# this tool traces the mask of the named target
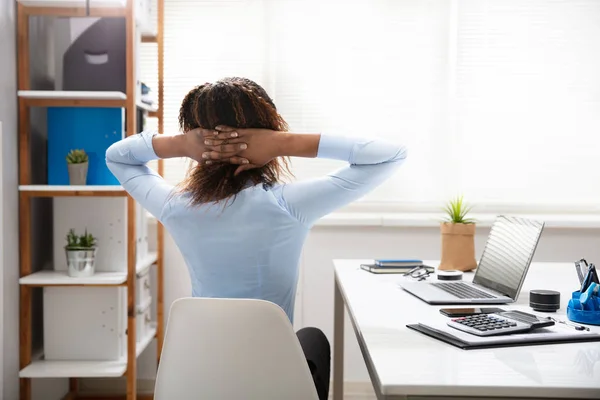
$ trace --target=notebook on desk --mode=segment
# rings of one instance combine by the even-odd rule
[[[378,274],[382,274],[405,273],[410,271],[414,268],[423,265],[423,261],[418,259],[376,259],[371,263],[367,263],[361,264],[361,269],[369,272]]]
[[[476,349],[550,344],[576,342],[583,342],[600,341],[600,333],[593,331],[577,331],[571,327],[560,325],[540,329],[530,333],[514,334],[509,335],[485,337],[473,335],[448,326],[445,320],[441,320],[433,322],[413,324],[407,325],[408,328],[422,333],[426,335],[463,349]]]

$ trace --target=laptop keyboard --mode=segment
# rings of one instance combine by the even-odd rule
[[[447,283],[442,282],[438,283],[431,283],[432,285],[445,291],[461,299],[489,298],[497,298],[497,296],[491,295],[483,291],[477,289],[471,286],[464,283]]]

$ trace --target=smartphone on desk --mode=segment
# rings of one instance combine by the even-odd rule
[[[500,308],[490,307],[486,307],[480,308],[476,307],[474,308],[444,308],[440,309],[440,313],[446,316],[451,317],[463,317],[472,315],[483,314],[490,314],[502,312],[506,311]]]

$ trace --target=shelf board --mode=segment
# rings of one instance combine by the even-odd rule
[[[66,271],[42,270],[18,279],[21,285],[37,287],[54,286],[116,286],[121,285],[127,282],[127,272],[96,272],[93,276],[78,278],[68,276]],[[157,261],[157,252],[151,252],[139,261],[136,266],[136,274],[141,275]]]
[[[36,360],[19,372],[19,376],[23,378],[80,378],[87,377],[91,378],[118,377],[122,376],[126,371],[127,365],[125,360],[109,361],[51,361],[42,359]]]
[[[18,92],[18,96],[26,101],[28,106],[47,107],[111,107],[122,108],[126,107],[126,93],[115,91],[70,91],[48,90],[23,90]],[[154,113],[158,110],[158,106],[152,106],[137,100],[136,105],[139,108],[149,112]]]
[[[149,112],[150,113],[156,113],[158,110],[158,106],[154,105],[154,106],[138,101],[136,104],[137,107]]]
[[[125,190],[119,185],[19,185],[19,191],[33,197],[64,197],[75,196],[98,197],[113,197],[126,196],[127,194]]]
[[[79,7],[86,8],[86,0],[18,0],[18,2],[27,7],[42,7],[51,8],[74,7]],[[105,7],[122,8],[126,6],[127,0],[94,0],[90,3],[92,3],[93,7]]]
[[[157,262],[158,256],[157,252],[148,252],[148,254],[143,258],[137,262],[136,269],[136,273],[138,276],[144,274],[151,266]]]
[[[142,43],[157,43],[157,36],[153,34],[142,34],[141,39]]]
[[[157,324],[153,323],[150,330],[136,343],[136,357],[139,357],[141,354],[148,346],[156,336],[157,330],[156,325]]]
[[[21,278],[19,280],[20,285],[33,286],[79,286],[83,285],[90,286],[100,286],[121,285],[127,281],[127,274],[119,272],[96,272],[93,276],[77,278],[68,276],[66,271],[43,270]]]
[[[126,100],[126,94],[118,91],[72,91],[50,90],[21,90],[17,92],[19,97],[30,99],[62,99],[85,100]]]
[[[94,0],[91,7],[87,10],[85,0],[18,0],[23,6],[23,11],[28,15],[32,15],[66,17],[126,17],[126,0]]]
[[[119,108],[126,107],[126,96],[124,92],[110,91],[68,91],[46,90],[19,90],[18,96],[26,101],[27,106],[40,107],[114,107]]]

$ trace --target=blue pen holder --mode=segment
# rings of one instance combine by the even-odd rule
[[[573,292],[572,297],[569,301],[567,308],[567,315],[568,319],[574,322],[593,325],[600,325],[600,300],[599,295],[600,285],[593,283],[591,283],[584,293],[577,291]]]

